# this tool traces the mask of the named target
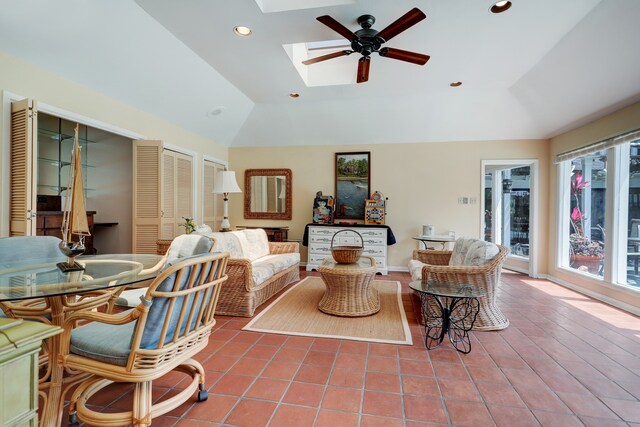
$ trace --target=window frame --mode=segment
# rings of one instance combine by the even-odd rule
[[[613,289],[630,291],[635,294],[640,293],[640,287],[627,284],[627,243],[628,201],[630,186],[629,164],[630,160],[630,141],[606,148],[607,164],[605,207],[605,230],[612,230],[605,233],[604,275],[602,277],[580,271],[569,266],[569,232],[571,169],[571,159],[563,160],[557,164],[557,216],[556,255],[555,263],[558,270],[590,280]]]

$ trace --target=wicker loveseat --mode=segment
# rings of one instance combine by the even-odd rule
[[[299,280],[299,265],[300,261],[299,246],[298,242],[269,242],[266,233],[263,229],[247,229],[238,231],[205,233],[217,241],[216,252],[230,252],[230,257],[227,268],[228,280],[221,291],[216,310],[217,315],[252,317],[258,307],[290,283]]]
[[[467,239],[461,238],[456,241],[453,251],[414,250],[412,259],[409,263],[409,269],[413,280],[435,280],[463,284],[469,284],[480,288],[486,292],[486,296],[479,299],[480,307],[473,330],[499,330],[508,327],[509,321],[496,304],[497,290],[500,280],[502,265],[508,254],[508,248],[501,246],[475,239]]]

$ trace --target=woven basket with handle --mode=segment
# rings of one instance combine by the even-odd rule
[[[331,242],[331,247],[332,255],[337,264],[350,264],[354,263],[358,261],[362,253],[364,248],[362,236],[358,232],[354,230],[341,230],[333,235]],[[361,246],[348,245],[334,246],[334,240],[337,235],[344,232],[352,232],[356,234],[360,239]]]

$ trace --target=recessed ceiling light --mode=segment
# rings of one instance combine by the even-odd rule
[[[227,108],[226,106],[218,106],[205,114],[209,117],[213,117],[221,115]]]
[[[458,81],[450,83],[450,86],[453,87],[458,87],[462,85],[462,82]]]
[[[491,6],[490,11],[493,13],[498,14],[496,13],[501,13],[507,10],[512,6],[512,2],[510,1],[499,1],[497,2]]]
[[[289,97],[293,98],[297,98],[300,97],[300,94],[296,92],[291,92],[290,94],[289,92]]]
[[[243,36],[249,36],[252,34],[252,30],[248,27],[244,26],[237,26],[234,28],[234,32],[238,35]]]

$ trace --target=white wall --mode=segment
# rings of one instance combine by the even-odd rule
[[[132,171],[131,140],[102,131],[91,129],[89,139],[96,142],[87,148],[87,160],[93,167],[87,169],[87,177],[88,187],[92,189],[87,192],[87,210],[96,210],[95,223],[115,222],[119,224],[111,227],[94,226],[94,246],[99,254],[110,253],[131,253],[132,219]]]
[[[231,194],[229,200],[231,225],[259,225],[290,226],[289,239],[302,239],[305,224],[312,222],[312,207],[316,192],[320,190],[326,195],[335,195],[335,177],[334,165],[336,152],[371,151],[371,191],[379,190],[388,198],[386,224],[390,226],[398,242],[388,248],[389,268],[406,268],[413,250],[420,246],[412,237],[420,233],[422,224],[434,224],[437,231],[455,230],[458,236],[479,237],[481,217],[480,201],[481,160],[486,159],[539,159],[540,186],[544,190],[548,185],[548,142],[544,140],[520,140],[515,141],[485,141],[397,144],[280,147],[262,148],[229,148],[230,168],[236,171],[239,185],[244,188],[244,170],[251,168],[288,168],[292,170],[293,214],[291,221],[245,220],[243,216],[243,194]],[[539,226],[537,230],[539,248],[544,252],[548,244],[547,221],[548,201],[543,193],[538,208]],[[477,198],[477,204],[459,205],[457,199],[462,196]],[[546,273],[546,256],[540,256],[539,272]],[[302,259],[306,261],[306,249],[303,248]]]

